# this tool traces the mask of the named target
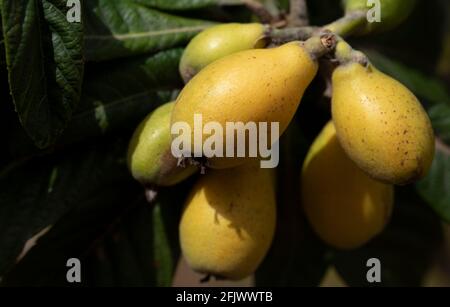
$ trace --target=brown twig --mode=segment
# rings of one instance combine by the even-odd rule
[[[266,23],[270,24],[276,20],[277,18],[270,13],[263,4],[255,0],[242,0],[243,4],[256,15],[258,16],[262,23]]]
[[[306,5],[306,0],[290,0],[290,11],[288,17],[288,23],[290,26],[299,27],[305,26],[309,25],[309,17],[307,3]]]
[[[366,16],[366,11],[354,11],[347,14],[343,17],[323,27],[325,29],[327,29],[342,37],[346,37],[353,34],[353,33],[358,31],[362,26],[364,26],[367,21]]]
[[[272,45],[279,45],[283,44],[287,42],[300,40],[301,41],[307,40],[320,30],[319,28],[315,27],[293,27],[291,28],[280,29],[274,28],[270,28],[267,33],[267,36],[270,40]]]

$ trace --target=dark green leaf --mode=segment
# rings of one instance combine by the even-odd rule
[[[14,0],[3,0],[1,10],[6,51],[6,61],[8,66],[10,89],[22,124],[37,146],[42,148],[53,144],[64,129],[79,101],[81,89],[83,70],[82,54],[83,42],[83,31],[81,23],[69,23],[66,18],[67,9],[65,0],[45,0],[41,1],[31,0],[18,1]]]
[[[118,216],[136,200],[136,186],[130,186],[130,179],[122,176],[122,182],[118,181],[111,185],[106,184],[98,188],[96,194],[85,200],[58,221],[48,233],[37,241],[37,245],[32,248],[26,255],[3,279],[3,285],[14,286],[55,286],[68,285],[66,278],[67,267],[66,262],[71,257],[82,258],[96,240],[100,239],[103,233]],[[86,263],[81,263],[82,272],[81,276],[83,282],[87,273]]]
[[[127,286],[131,285],[142,286],[170,286],[172,282],[180,252],[177,229],[180,215],[181,201],[185,194],[181,193],[177,196],[169,195],[170,189],[162,192],[153,206],[142,202],[139,207],[128,215],[117,228],[98,245],[94,253],[90,254],[88,260],[91,264],[89,274],[89,281],[92,285],[111,286]]]
[[[416,184],[417,189],[419,193],[431,206],[439,215],[444,220],[448,223],[450,223],[450,148],[445,144],[439,141],[438,141],[434,160],[428,175],[427,177]]]
[[[437,104],[431,107],[428,111],[433,127],[436,133],[442,141],[446,143],[446,144],[450,144],[450,104],[440,103],[442,104]]]
[[[56,145],[57,148],[76,143],[101,137],[108,133],[134,129],[143,118],[157,106],[172,99],[171,91],[183,85],[178,73],[178,63],[183,49],[174,49],[161,52],[151,56],[144,56],[120,61],[86,65],[86,76],[83,88],[82,100],[68,127]],[[6,138],[10,155],[14,157],[22,157],[37,153],[37,148],[30,143],[27,137],[16,123],[8,129],[10,135]]]
[[[256,286],[315,286],[319,285],[328,267],[326,259],[326,247],[316,236],[307,223],[300,204],[298,189],[300,185],[299,179],[302,162],[307,153],[308,145],[296,123],[292,122],[288,130],[282,138],[281,143],[281,150],[282,154],[278,174],[277,221],[277,228],[274,241],[269,252],[264,261],[256,273],[255,278]]]
[[[102,135],[107,132],[136,126],[149,112],[159,105],[171,99],[170,95],[171,91],[182,86],[178,71],[178,65],[183,49],[175,49],[161,52],[151,56],[146,56],[135,59],[102,65],[94,65],[86,71],[92,73],[86,78],[83,89],[83,99],[80,107],[67,130],[62,141],[66,144],[89,137]]]
[[[6,66],[5,49],[3,34],[2,23],[1,13],[0,15],[0,60],[1,72],[3,75],[3,66]],[[0,14],[1,12],[1,5],[2,5],[0,0]]]
[[[177,228],[180,212],[179,197],[185,195],[178,190],[178,194],[170,190],[164,191],[155,204],[151,205],[143,200],[143,191],[137,193],[136,184],[128,177],[122,177],[123,181],[101,187],[95,197],[77,207],[60,220],[47,234],[37,241],[36,245],[3,280],[3,285],[10,286],[29,285],[33,286],[70,285],[66,280],[66,262],[69,258],[76,257],[81,260],[82,274],[81,286],[170,286],[179,255],[179,246]]]
[[[87,66],[87,71],[89,74],[86,78],[83,89],[83,97],[102,101],[104,103],[124,96],[127,93],[137,95],[144,91],[172,90],[176,88],[181,88],[183,84],[178,72],[178,68],[183,49],[171,49],[148,56],[143,56],[115,62]],[[83,109],[85,104],[80,107]]]
[[[157,204],[153,210],[153,250],[154,264],[156,268],[156,284],[160,286],[170,286],[173,278],[180,254],[180,248],[178,236],[178,226],[181,213],[181,204],[184,202],[185,194],[182,193],[176,198],[169,199],[168,195],[163,195],[161,200]]]
[[[86,30],[85,39],[86,48],[85,56],[88,60],[99,61],[154,52],[178,46],[188,42],[194,35],[213,24],[209,22],[174,16],[154,10],[128,0],[93,0],[86,3],[87,10],[85,18],[85,26]]]
[[[430,267],[433,257],[442,241],[442,228],[439,219],[420,198],[411,186],[410,187],[396,188],[396,200],[392,220],[383,233],[363,247],[353,251],[336,251],[333,256],[336,269],[349,286],[420,286],[426,273]],[[366,276],[369,269],[366,262],[371,258],[378,258],[381,263],[381,284],[369,284]]]
[[[95,202],[100,188],[114,184],[123,177],[129,178],[124,159],[127,142],[122,142],[118,144],[104,145],[98,144],[93,148],[87,148],[67,152],[62,156],[49,156],[11,165],[0,173],[0,277],[11,267],[27,240],[46,227],[53,224],[70,209],[76,206],[90,201]],[[119,191],[121,189],[110,189]]]

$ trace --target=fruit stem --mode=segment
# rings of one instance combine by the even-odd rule
[[[363,10],[357,10],[348,13],[341,18],[327,25],[323,26],[323,29],[326,29],[342,37],[346,37],[352,34],[366,24],[367,20],[367,15],[366,17],[367,12]]]
[[[319,27],[312,27],[306,26],[308,27],[296,27],[281,29],[277,29],[272,27],[267,30],[266,35],[270,41],[272,45],[278,46],[291,41],[299,41],[297,40],[303,41],[308,39],[314,35],[318,31]]]
[[[329,53],[335,49],[337,41],[336,35],[328,31],[324,31],[319,35],[314,36],[310,38],[303,43],[304,48],[308,51],[313,59],[317,59]]]
[[[354,62],[359,63],[364,66],[366,67],[368,66],[370,62],[368,58],[365,54],[360,51],[355,50],[346,42],[342,39],[340,38],[336,46],[335,53],[335,57],[339,62],[340,64],[344,64]]]

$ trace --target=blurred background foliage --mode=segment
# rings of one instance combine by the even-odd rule
[[[125,154],[129,138],[136,125],[155,107],[174,98],[182,86],[178,71],[178,63],[184,47],[195,34],[214,23],[256,20],[243,5],[218,5],[228,2],[215,0],[102,0],[84,1],[82,29],[67,27],[51,14],[50,5],[62,9],[63,0],[43,1],[42,11],[34,12],[46,17],[30,25],[22,25],[23,39],[35,38],[29,42],[30,50],[21,50],[5,28],[12,26],[18,15],[31,16],[29,5],[35,0],[23,0],[23,11],[9,11],[11,0],[1,2],[2,34],[0,41],[0,136],[3,144],[0,153],[0,269],[1,285],[55,285],[70,286],[65,279],[67,258],[78,257],[82,264],[82,283],[71,286],[168,286],[172,284],[180,254],[177,236],[177,226],[183,201],[195,177],[176,187],[161,190],[155,204],[146,204],[142,189],[131,177],[126,169]],[[428,177],[415,185],[397,188],[396,205],[392,221],[381,235],[361,249],[350,252],[340,252],[325,246],[315,235],[305,220],[298,198],[299,171],[309,146],[330,116],[330,100],[323,95],[326,85],[319,76],[307,91],[295,120],[283,138],[278,193],[278,228],[273,246],[254,279],[254,284],[261,286],[320,286],[331,267],[340,277],[341,283],[353,286],[366,286],[366,259],[377,256],[383,264],[383,285],[421,285],[434,267],[442,278],[433,283],[444,284],[450,280],[450,234],[446,223],[450,222],[450,5],[448,0],[420,1],[412,16],[400,27],[386,34],[348,39],[351,44],[367,53],[375,65],[405,84],[419,96],[429,113],[439,140],[434,164]],[[339,0],[309,0],[311,24],[324,25],[342,16]],[[45,77],[34,81],[29,102],[19,95],[28,80],[20,79],[20,73]],[[288,9],[288,0],[264,1],[281,11]],[[36,61],[29,61],[29,52],[34,52],[39,42],[46,46]],[[71,45],[68,38],[75,36],[82,42],[83,48]],[[18,59],[8,72],[5,60],[7,56]],[[61,67],[63,63],[62,76],[42,67]],[[36,38],[33,26],[42,29],[44,34]],[[70,84],[64,83],[64,73],[72,77]],[[69,54],[61,53],[61,45],[69,49]],[[183,284],[183,276],[177,276],[178,284]],[[83,70],[84,76],[74,73]]]

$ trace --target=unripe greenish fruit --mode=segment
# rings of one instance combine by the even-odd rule
[[[191,268],[198,272],[219,277],[236,280],[242,279],[254,273],[266,254],[270,246],[274,235],[276,219],[275,187],[274,171],[270,169],[261,169],[258,163],[250,162],[234,169],[220,170],[212,170],[202,177],[194,187],[186,202],[179,227],[181,247],[184,257]]]
[[[352,160],[363,170],[374,178],[389,183],[402,185],[413,182],[422,178],[426,175],[432,163],[435,143],[433,131],[429,117],[416,97],[404,85],[381,72],[371,65],[365,67],[355,62],[339,66],[334,72],[332,78],[333,87],[332,104],[332,114],[338,137],[342,146]]]
[[[316,139],[309,152],[303,166],[301,182],[301,192],[302,204],[309,222],[320,238],[330,245],[340,249],[355,249],[367,243],[384,229],[392,213],[394,191],[393,186],[379,182],[371,178],[358,168],[347,156],[341,147],[336,136],[336,131],[333,123],[329,122]]]
[[[279,122],[279,135],[283,133],[293,117],[300,103],[304,92],[317,73],[318,67],[317,61],[311,56],[307,48],[312,41],[304,42],[292,42],[273,49],[256,49],[238,52],[216,61],[205,68],[188,83],[178,96],[172,117],[172,125],[179,122],[187,123],[191,129],[191,136],[192,152],[195,152],[194,123],[195,114],[202,115],[203,123],[218,122],[225,132],[226,122],[257,123],[266,123],[270,129],[272,122]],[[237,142],[234,142],[234,148],[227,148],[226,138],[232,138],[231,134],[224,136],[223,157],[210,157],[207,162],[209,167],[219,169],[233,167],[241,164],[248,160],[241,158],[237,158]],[[273,144],[276,140],[271,139],[270,131],[261,131],[257,130],[259,134],[267,133],[267,144]],[[225,157],[228,149],[236,154],[232,157]],[[203,143],[211,135],[203,134]],[[245,151],[248,155],[249,149],[247,145]],[[203,151],[195,154],[204,155]]]
[[[402,23],[412,12],[416,4],[417,0],[380,0],[380,14],[381,22],[371,22],[367,21],[364,28],[360,30],[357,34],[363,34],[383,32],[393,29]],[[343,0],[343,5],[347,13],[360,10],[365,11],[371,10],[372,6],[368,5],[368,0]]]
[[[182,56],[180,63],[180,72],[183,79],[186,83],[202,69],[211,63],[223,57],[240,51],[257,48],[262,48],[266,46],[265,35],[265,26],[258,23],[243,24],[239,23],[229,23],[211,27],[203,31],[193,38],[186,48]]]
[[[128,166],[134,178],[146,186],[170,186],[178,183],[196,172],[197,168],[191,165],[184,167],[177,166],[178,160],[172,155],[171,150],[170,118],[174,105],[174,101],[161,106],[145,118],[135,131],[129,145],[128,154]]]

